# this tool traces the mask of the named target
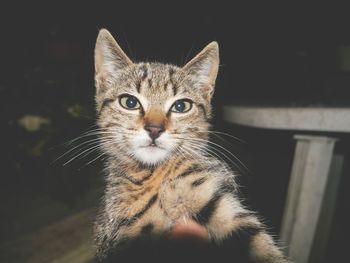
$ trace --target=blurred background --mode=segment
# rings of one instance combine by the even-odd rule
[[[122,1],[85,3],[55,1],[41,4],[15,3],[1,3],[0,30],[0,123],[1,127],[0,214],[0,262],[92,262],[91,231],[96,209],[103,192],[102,161],[97,152],[85,152],[88,144],[77,146],[92,137],[77,138],[93,127],[95,117],[93,51],[98,29],[107,28],[114,35],[125,52],[135,61],[157,61],[182,65],[211,41],[216,40],[220,43],[221,64],[214,101],[214,129],[234,135],[247,143],[242,143],[229,137],[225,138],[231,145],[223,143],[248,167],[249,171],[240,165],[234,167],[240,175],[241,191],[247,206],[259,211],[272,233],[279,233],[295,145],[292,131],[269,131],[235,126],[222,120],[222,105],[244,105],[349,107],[350,69],[349,52],[350,48],[350,20],[346,8],[307,4],[300,2],[287,4],[264,2],[245,4],[235,4],[216,1],[205,3],[173,1],[151,2]],[[341,258],[347,255],[345,236],[349,232],[348,199],[349,178],[345,176],[349,169],[349,159],[345,158],[344,172],[341,180],[335,213],[324,262],[341,262]],[[348,156],[349,136],[340,133],[341,142],[334,150]]]

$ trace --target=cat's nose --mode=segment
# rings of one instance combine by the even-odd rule
[[[146,124],[144,128],[149,134],[150,138],[153,140],[157,139],[161,134],[165,130],[164,125],[158,125],[150,124]]]

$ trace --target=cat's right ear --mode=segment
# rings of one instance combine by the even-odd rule
[[[95,74],[96,86],[97,88],[106,86],[110,79],[117,75],[121,70],[130,65],[133,64],[132,62],[120,47],[109,31],[105,29],[100,29],[96,42],[95,51]]]

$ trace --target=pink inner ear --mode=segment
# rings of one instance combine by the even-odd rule
[[[102,29],[99,33],[96,43],[95,50],[95,71],[99,73],[100,72],[105,71],[113,74],[117,73],[117,71],[122,69],[132,64],[133,63],[124,52],[110,33],[106,29]]]
[[[201,90],[201,93],[205,99],[209,101],[212,96],[214,91],[214,87],[218,71],[219,61],[219,55],[218,44],[215,42],[213,42],[208,45],[197,55],[189,62],[182,68],[189,73],[189,75],[193,76],[198,84],[197,88]]]

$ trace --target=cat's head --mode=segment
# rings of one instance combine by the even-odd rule
[[[103,149],[111,156],[132,158],[144,164],[153,165],[165,160],[175,154],[190,154],[201,141],[207,139],[208,121],[211,114],[211,107],[210,102],[212,97],[219,64],[219,54],[218,45],[215,41],[205,47],[202,51],[183,67],[178,67],[173,65],[156,63],[135,63],[130,60],[107,30],[103,29],[98,34],[95,50],[95,64],[96,104],[98,115],[98,124],[101,129]]]

